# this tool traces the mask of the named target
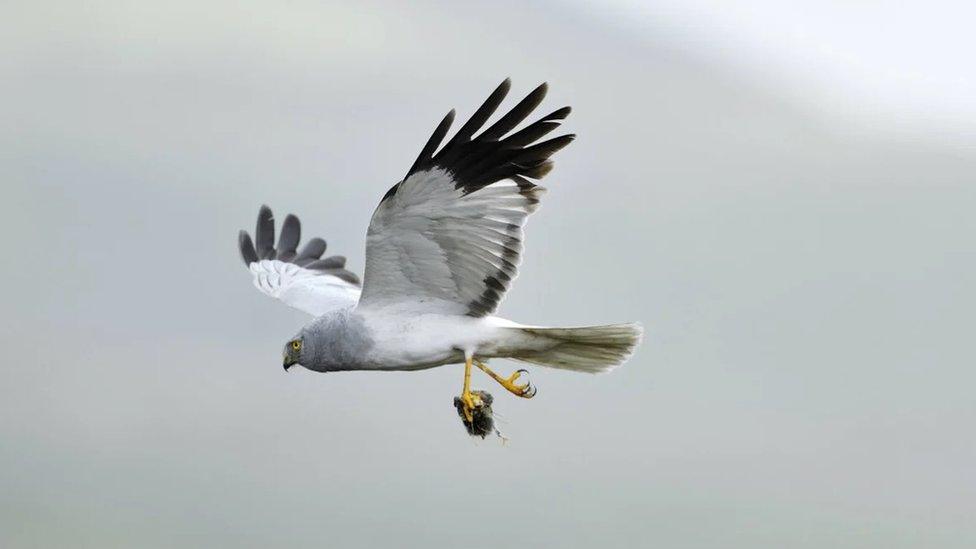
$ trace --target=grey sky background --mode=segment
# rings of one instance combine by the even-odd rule
[[[861,5],[852,14],[840,3],[805,3],[793,15],[762,1],[733,12],[706,1],[644,5],[623,1],[603,5],[505,2],[458,8],[453,4],[192,3],[143,4],[7,2],[0,25],[0,175],[5,199],[0,340],[0,545],[7,547],[370,547],[595,547],[969,547],[976,542],[976,471],[973,327],[976,146],[971,64],[953,62],[974,51],[958,26],[970,9],[939,2],[893,13],[881,3]],[[365,228],[379,197],[405,172],[439,119],[453,106],[466,117],[506,75],[519,95],[545,80],[552,88],[544,108],[575,107],[566,127],[580,138],[557,156],[543,208],[531,219],[522,273],[499,313],[520,322],[559,325],[641,320],[646,342],[629,364],[610,375],[593,377],[533,368],[538,397],[516,401],[479,376],[476,384],[495,393],[509,445],[468,440],[450,404],[462,381],[458,367],[415,373],[283,374],[279,349],[306,318],[255,292],[235,248],[237,229],[252,227],[259,204],[301,216],[306,235],[320,235],[361,274]]]

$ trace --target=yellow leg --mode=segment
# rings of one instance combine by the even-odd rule
[[[530,383],[518,384],[516,382],[523,373],[527,373],[525,369],[520,369],[507,378],[503,378],[491,370],[484,364],[480,361],[475,359],[473,362],[477,367],[486,373],[511,393],[524,398],[530,398],[534,397],[537,391]]]
[[[467,423],[473,422],[473,411],[475,407],[481,403],[480,398],[472,393],[471,394],[470,388],[471,366],[472,368],[473,357],[466,357],[463,387],[462,393],[460,397],[463,404],[463,410]]]

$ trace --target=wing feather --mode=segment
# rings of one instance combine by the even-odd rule
[[[345,269],[345,257],[335,256],[319,259],[327,249],[325,241],[317,237],[307,242],[300,253],[296,252],[300,241],[301,225],[297,217],[289,214],[283,222],[277,248],[274,247],[274,217],[269,207],[263,205],[259,211],[255,232],[256,248],[248,232],[241,230],[239,236],[239,247],[242,258],[252,274],[255,287],[262,292],[295,308],[317,316],[336,309],[352,307],[357,303],[360,294],[359,279],[355,274]]]
[[[257,248],[257,254],[260,259],[275,259],[274,241],[275,231],[273,215],[269,207],[264,205],[260,208],[255,229],[255,241]]]
[[[279,259],[286,262],[290,261],[297,256],[297,247],[300,241],[301,231],[301,227],[300,222],[296,216],[289,214],[286,217],[282,225],[276,256]]]
[[[555,129],[570,112],[569,106],[559,109],[519,131],[510,134],[542,101],[548,89],[543,83],[488,128],[476,135],[503,101],[512,84],[506,78],[452,138],[437,152],[454,118],[453,110],[440,122],[405,178],[385,194],[371,220],[367,236],[366,269],[360,307],[404,306],[415,311],[484,316],[493,312],[516,276],[523,248],[523,227],[528,216],[537,208],[543,189],[529,180],[543,178],[552,167],[550,156],[570,143],[575,136],[566,135],[535,143]]]

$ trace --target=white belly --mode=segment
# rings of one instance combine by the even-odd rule
[[[373,339],[373,346],[370,350],[365,366],[370,369],[387,370],[412,370],[429,368],[446,364],[459,363],[464,361],[465,352],[476,353],[480,356],[493,356],[511,331],[502,328],[518,326],[516,324],[496,317],[473,318],[465,316],[430,314],[390,314],[362,311],[363,317]]]

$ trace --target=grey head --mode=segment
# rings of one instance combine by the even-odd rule
[[[331,312],[317,318],[302,328],[296,336],[287,342],[283,350],[284,360],[283,366],[286,371],[292,366],[297,364],[313,371],[323,372],[366,369],[367,353],[373,346],[373,341],[361,317],[348,308]]]

